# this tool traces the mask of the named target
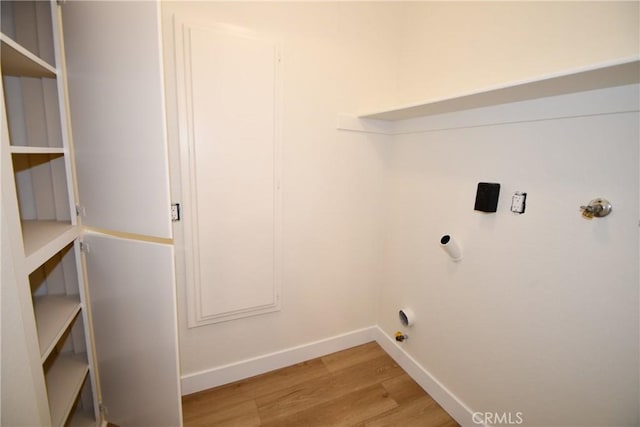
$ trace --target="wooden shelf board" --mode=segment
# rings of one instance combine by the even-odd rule
[[[68,424],[68,427],[96,427],[96,422],[92,414],[88,414],[81,410],[77,410],[72,416]]]
[[[51,352],[63,334],[67,329],[81,309],[79,298],[76,296],[52,295],[51,296],[35,297],[34,306],[41,356],[41,360],[44,362]]]
[[[26,49],[6,35],[0,32],[0,55],[2,71],[2,75],[7,75],[23,77],[45,77],[52,78],[56,77],[56,69],[52,66]]]
[[[79,236],[79,230],[77,226],[73,225],[69,222],[57,221],[42,221],[28,220],[22,222],[22,231],[24,243],[24,249],[26,260],[27,273],[29,274],[37,268],[72,241]]]
[[[43,147],[21,146],[10,146],[10,152],[13,154],[65,154],[65,149],[61,147]]]
[[[622,60],[548,76],[538,79],[524,81],[498,86],[441,99],[435,99],[415,104],[400,106],[383,111],[371,112],[359,115],[360,118],[394,121],[483,107],[540,98],[618,86],[640,83],[640,60],[636,58],[628,58]]]
[[[88,364],[84,358],[80,356],[60,355],[45,375],[51,416],[53,426],[63,426],[65,423],[71,411],[89,370]]]

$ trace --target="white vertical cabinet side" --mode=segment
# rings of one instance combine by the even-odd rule
[[[84,225],[102,229],[166,238],[171,237],[169,184],[160,37],[159,6],[158,2],[67,2],[62,7],[67,77],[79,200],[86,214],[82,221]]]
[[[2,192],[2,209],[0,209],[0,275],[1,279],[0,300],[1,304],[0,313],[0,355],[0,426],[23,425],[46,425],[50,423],[48,406],[37,338],[37,334],[29,290],[29,285],[22,256],[22,241],[19,227],[8,226],[19,224],[19,213],[12,176],[11,156],[9,152],[9,137],[4,106],[4,102],[0,102],[0,181]],[[0,95],[4,87],[0,79]]]
[[[11,248],[9,243],[4,211],[2,217],[2,242],[1,271],[2,289],[0,318],[1,330],[1,358],[0,375],[1,388],[0,425],[6,426],[27,425],[47,425],[49,421],[49,412],[40,362],[40,355],[35,338],[35,322],[26,317],[31,313],[25,313],[23,309],[24,305],[20,304],[19,288],[29,286],[22,280],[18,280],[15,273]],[[25,332],[32,331],[31,335]]]
[[[164,244],[118,238],[96,233],[86,233],[84,240],[89,249],[84,253],[87,273],[97,361],[100,374],[102,402],[106,409],[108,422],[123,426],[178,426],[182,424],[181,397],[179,381],[176,302],[174,275],[173,246]]]

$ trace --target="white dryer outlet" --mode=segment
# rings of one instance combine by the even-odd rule
[[[511,211],[515,213],[521,214],[525,212],[525,205],[527,194],[528,193],[520,192],[515,192],[512,198]]]

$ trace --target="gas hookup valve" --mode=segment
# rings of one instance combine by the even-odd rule
[[[395,333],[395,340],[399,342],[402,342],[408,339],[408,335],[404,334],[400,331],[399,331]]]

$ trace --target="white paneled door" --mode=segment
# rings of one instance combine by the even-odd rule
[[[170,239],[172,232],[168,214],[170,205],[167,150],[166,139],[158,4],[154,2],[100,2],[80,1],[64,3],[62,10],[67,66],[70,107],[77,177],[83,223],[98,228]]]
[[[118,238],[95,233],[88,233],[84,235],[86,268],[89,280],[97,362],[100,380],[103,407],[108,421],[119,426],[181,426],[181,419],[176,317],[176,302],[174,280],[173,245]]]
[[[89,304],[91,304],[95,351],[103,414],[108,422],[121,426],[182,426],[179,374],[174,256],[170,210],[168,159],[159,12],[159,2],[65,2],[62,8],[70,110],[76,167],[79,211],[83,234]]]

